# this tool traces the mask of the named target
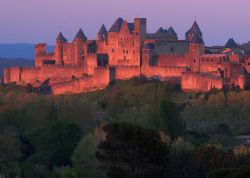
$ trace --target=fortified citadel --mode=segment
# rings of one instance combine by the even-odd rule
[[[71,43],[60,32],[57,38],[55,48],[53,53],[46,53],[46,44],[42,43],[35,45],[35,67],[19,67],[5,68],[4,73],[4,83],[16,82],[19,85],[29,85],[35,88],[39,88],[44,85],[49,86],[53,94],[74,93],[86,92],[103,89],[109,85],[109,83],[115,80],[126,80],[136,76],[143,76],[164,81],[170,80],[180,84],[183,90],[202,91],[207,91],[212,88],[216,88],[220,89],[224,86],[238,86],[243,89],[249,85],[250,59],[244,50],[243,52],[231,38],[224,48],[218,50],[205,48],[202,33],[196,21],[192,26],[185,34],[186,40],[179,40],[177,35],[172,27],[165,29],[161,27],[154,33],[147,33],[147,23],[145,18],[135,18],[132,24],[119,17],[108,31],[104,25],[102,25],[97,35],[97,40],[88,40],[81,28]]]

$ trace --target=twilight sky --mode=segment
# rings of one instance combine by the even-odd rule
[[[250,0],[0,0],[0,43],[22,43],[20,42],[32,43],[45,42],[49,44],[54,44],[57,34],[61,31],[71,41],[81,26],[89,39],[94,39],[102,23],[109,29],[118,16],[133,22],[133,17],[147,17],[148,32],[155,32],[161,26],[168,28],[171,24],[178,34],[180,39],[184,38],[184,34],[191,26],[194,20],[196,19],[203,33],[206,45],[224,44],[229,38],[233,37],[238,42],[242,43],[250,40]]]

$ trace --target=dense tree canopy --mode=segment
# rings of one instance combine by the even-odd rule
[[[114,123],[108,125],[104,127],[105,132],[107,132],[107,136],[106,141],[100,143],[98,150],[96,154],[97,158],[103,163],[106,168],[107,172],[107,176],[111,178],[138,178],[163,177],[164,170],[168,157],[168,146],[161,141],[158,133],[157,133],[152,130],[142,128],[142,127],[124,123]]]
[[[72,177],[105,178],[105,171],[109,177],[135,176],[140,177],[152,177],[181,178],[186,177],[199,178],[224,175],[230,176],[239,175],[245,176],[250,165],[250,154],[248,146],[237,146],[247,142],[238,134],[249,135],[250,91],[230,90],[226,92],[215,90],[205,93],[183,93],[173,84],[148,79],[143,78],[134,78],[128,81],[117,81],[105,90],[82,94],[53,96],[30,93],[12,84],[0,86],[0,175],[12,176],[19,175],[23,178]],[[100,140],[96,135],[96,128],[106,123],[105,131],[107,135],[107,140],[99,144]],[[245,174],[238,174],[241,170]],[[221,146],[210,146],[217,144]],[[97,151],[98,159],[95,154]]]
[[[64,121],[55,121],[50,125],[46,128],[42,129],[39,129],[34,131],[28,135],[34,147],[35,153],[32,157],[32,159],[36,161],[36,162],[46,166],[50,169],[57,166],[65,166],[71,164],[71,158],[70,160],[71,155],[78,143],[81,138],[81,129],[76,125],[75,124]]]

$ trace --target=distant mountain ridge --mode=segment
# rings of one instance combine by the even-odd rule
[[[34,60],[20,58],[12,59],[4,58],[0,58],[0,78],[3,77],[4,67],[22,66],[33,66],[34,64]]]
[[[11,58],[13,59],[20,58],[32,60],[34,59],[34,44],[22,43],[18,43],[16,44],[0,44],[0,57],[3,58],[7,58],[7,59]],[[48,52],[52,52],[54,48],[54,46],[48,46],[47,48]]]

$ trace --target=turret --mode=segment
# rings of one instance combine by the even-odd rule
[[[106,28],[104,24],[103,24],[100,29],[97,35],[97,40],[100,41],[107,41],[108,37],[108,33]]]
[[[36,44],[35,47],[35,57],[41,55],[46,54],[46,46],[48,46],[44,43],[38,43],[40,44]]]
[[[67,43],[67,39],[65,38],[61,32],[60,32],[56,40],[55,55],[56,64],[61,64],[65,63],[63,61],[63,44],[66,43]]]
[[[138,35],[140,43],[140,47],[142,48],[144,40],[146,39],[146,31],[147,25],[146,18],[135,18],[134,21],[134,32]]]
[[[239,47],[236,43],[233,38],[230,38],[225,45],[225,48],[232,49],[237,49]]]
[[[38,43],[40,44],[36,44],[35,47],[35,66],[38,67],[42,66],[41,62],[41,58],[40,58],[41,56],[46,54],[46,46],[48,46],[44,43]]]
[[[83,45],[87,40],[87,38],[82,29],[80,28],[74,39],[75,47],[75,64],[77,65],[81,64],[81,61],[83,64],[83,61],[80,60],[82,60],[83,52]]]
[[[192,71],[200,71],[200,56],[204,54],[205,49],[204,44],[202,33],[196,21],[195,21],[191,28],[186,32],[186,40],[190,42],[189,49],[190,60],[190,64]]]
[[[202,35],[203,35],[196,21],[195,21],[192,26],[186,33],[186,40],[191,42],[193,43],[200,44],[204,44],[203,38]]]
[[[85,42],[87,41],[87,38],[82,29],[80,28],[74,39],[74,42],[80,41]]]
[[[141,55],[142,51],[142,46],[143,48],[144,41],[146,38],[146,31],[147,25],[146,18],[135,18],[134,21],[134,32],[136,36],[136,40],[134,42],[134,55],[135,61],[133,62],[137,65],[141,65],[142,63]]]

